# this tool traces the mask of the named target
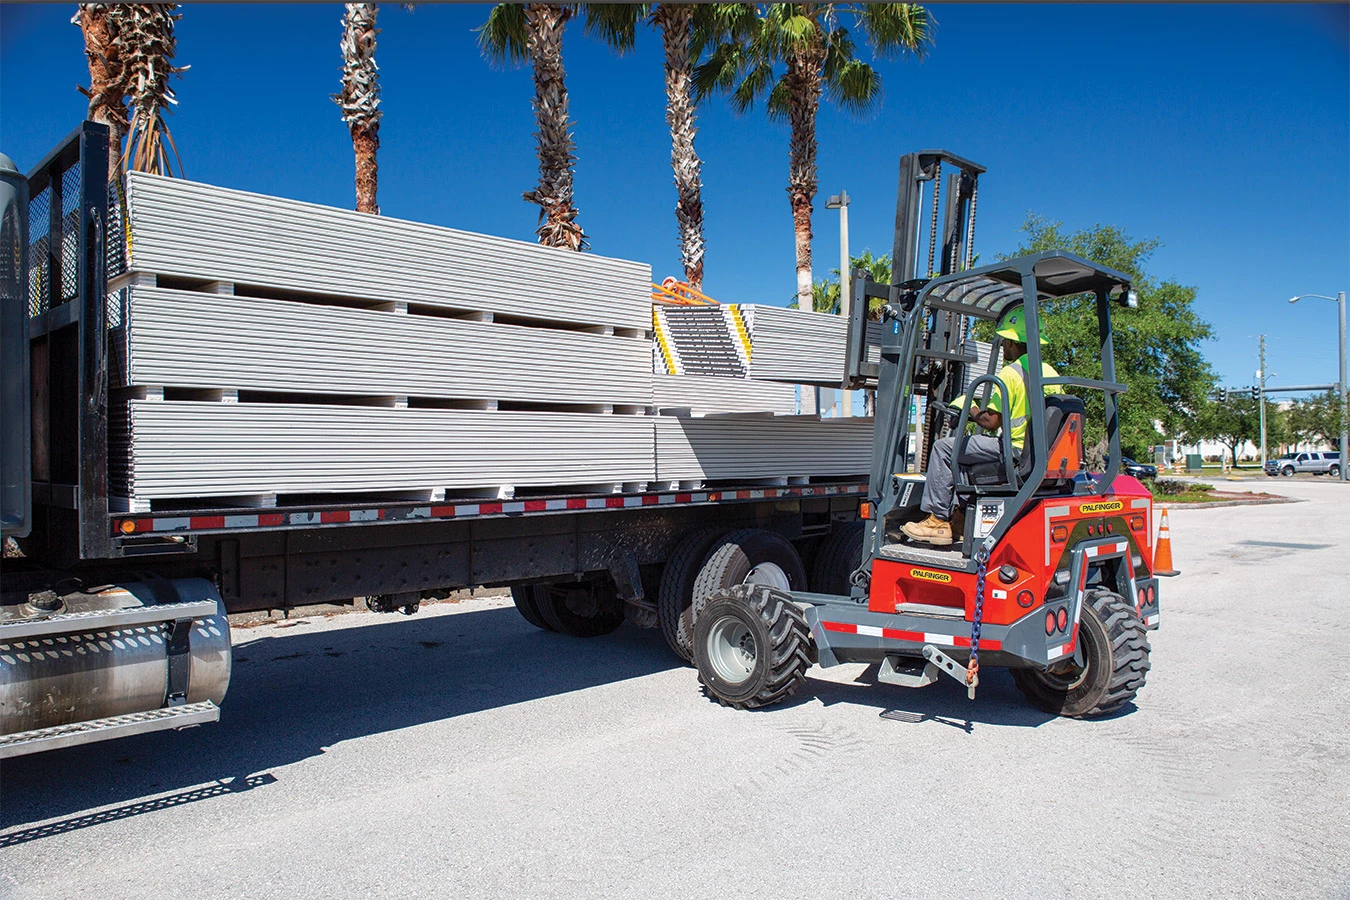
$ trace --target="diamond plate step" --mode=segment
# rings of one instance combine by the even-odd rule
[[[0,736],[0,760],[32,753],[163,730],[184,728],[219,721],[219,708],[209,700],[197,703],[38,729]]]
[[[95,610],[58,614],[39,618],[31,617],[18,620],[0,621],[0,644],[49,635],[111,630],[179,619],[208,617],[217,614],[218,608],[215,599],[145,606],[114,610]]]

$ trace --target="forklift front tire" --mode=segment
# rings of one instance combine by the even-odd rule
[[[811,664],[811,637],[804,615],[787,593],[764,585],[740,584],[716,592],[697,602],[693,648],[700,681],[706,693],[723,705],[745,710],[770,706],[790,697],[801,685]]]

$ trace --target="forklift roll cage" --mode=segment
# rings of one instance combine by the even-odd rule
[[[862,269],[854,272],[854,304],[849,325],[850,340],[866,328],[867,296],[885,299],[881,312],[883,324],[879,361],[872,363],[850,351],[845,383],[848,387],[876,387],[876,430],[868,493],[874,510],[865,538],[861,572],[867,572],[884,545],[886,516],[900,506],[908,484],[897,474],[906,471],[910,439],[908,425],[917,363],[926,357],[969,366],[977,362],[975,354],[923,347],[926,320],[935,311],[995,321],[1011,306],[1024,305],[1027,336],[1026,388],[1029,397],[1042,397],[1046,387],[1102,390],[1109,454],[1105,473],[1079,476],[1066,485],[1055,485],[1056,494],[1099,495],[1108,492],[1118,472],[1121,455],[1116,397],[1127,389],[1116,381],[1109,304],[1135,305],[1130,276],[1062,251],[1047,251],[922,281],[883,285],[868,280]],[[1103,378],[1099,379],[1042,375],[1040,301],[1090,293],[1095,298]],[[959,464],[961,453],[951,455],[957,495],[1009,497],[1003,514],[982,541],[986,552],[1003,537],[1046,484],[1046,466],[1033,464],[1025,479],[1020,479],[1007,428],[1002,430],[1004,484],[974,485],[965,482]],[[1026,449],[1036,461],[1046,460],[1051,436],[1047,435],[1045,403],[1030,403]],[[992,372],[973,380],[970,396],[983,385],[991,385],[1007,398],[1007,386]],[[960,414],[954,434],[964,435],[969,418],[968,405]]]

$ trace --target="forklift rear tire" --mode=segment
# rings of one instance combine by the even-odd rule
[[[851,590],[850,576],[862,564],[864,523],[860,521],[838,525],[826,539],[820,547],[813,565],[810,580],[811,591],[835,595],[848,595]]]
[[[694,633],[694,657],[705,692],[723,705],[741,709],[763,708],[786,700],[800,687],[811,664],[811,637],[804,615],[787,593],[764,585],[742,584],[718,591],[696,603],[696,623]]]
[[[587,638],[609,634],[618,628],[625,619],[622,602],[618,599],[611,582],[604,581],[574,582],[538,586],[536,597],[536,608],[550,629],[571,636]]]
[[[518,611],[528,623],[538,628],[550,631],[554,630],[543,618],[537,606],[537,600],[540,594],[538,586],[532,585],[516,585],[511,587],[511,596]]]
[[[1081,668],[1071,658],[1043,672],[1032,669],[1012,669],[1014,682],[1032,704],[1047,712],[1068,717],[1092,717],[1114,712],[1133,699],[1144,685],[1150,666],[1150,647],[1144,626],[1133,608],[1117,593],[1096,589],[1086,596],[1078,630],[1084,662]]]

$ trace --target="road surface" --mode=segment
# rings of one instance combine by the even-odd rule
[[[692,669],[677,664],[655,632],[630,628],[590,642],[536,631],[501,597],[433,606],[413,618],[361,613],[239,630],[234,680],[219,725],[37,755],[5,763],[0,782],[1,897],[764,897],[939,895],[1003,897],[1350,897],[1350,491],[1335,482],[1269,481],[1256,486],[1298,497],[1299,503],[1170,513],[1179,577],[1164,581],[1162,630],[1151,635],[1154,668],[1136,706],[1102,722],[1058,721],[1027,707],[1005,672],[987,672],[975,703],[950,680],[915,692],[875,683],[871,667],[815,669],[805,691],[788,705],[753,714],[721,708],[701,695]]]

